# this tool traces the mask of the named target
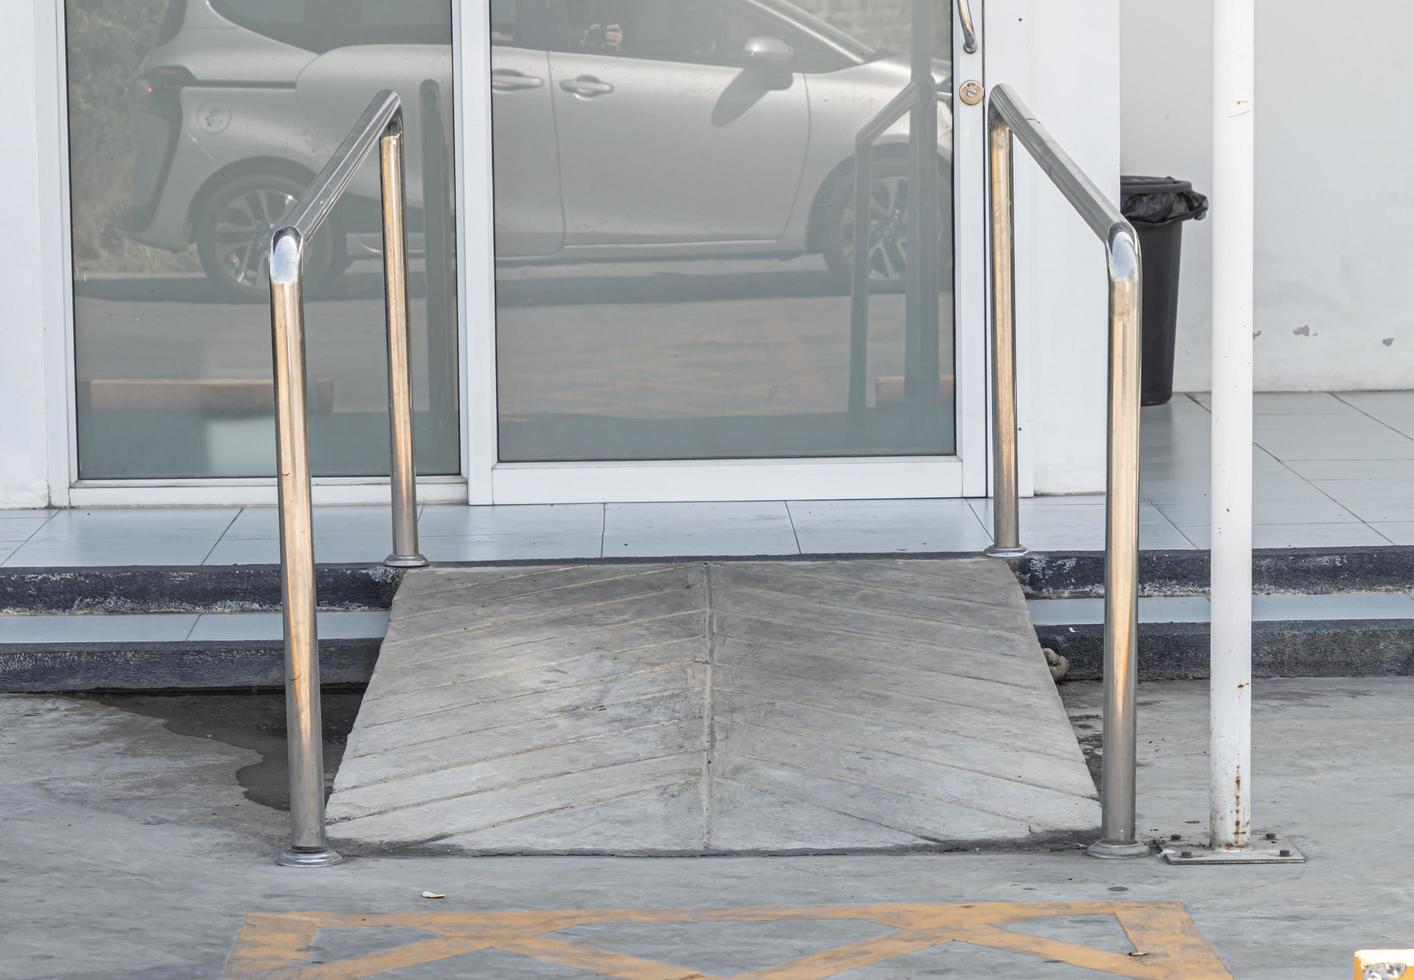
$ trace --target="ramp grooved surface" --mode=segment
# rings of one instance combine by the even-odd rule
[[[1032,631],[1023,596],[1006,564],[982,559],[933,561],[766,562],[567,566],[520,569],[429,569],[408,573],[394,602],[388,634],[328,804],[331,838],[349,852],[426,847],[472,853],[616,853],[679,854],[890,850],[1018,842],[1093,832],[1099,821],[1094,788]]]

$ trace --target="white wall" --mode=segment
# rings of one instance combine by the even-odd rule
[[[1414,304],[1410,300],[1410,268],[1414,260],[1414,133],[1403,104],[1414,91],[1414,58],[1408,43],[1414,32],[1414,6],[1394,0],[1377,0],[1354,7],[1336,0],[1259,0],[1257,68],[1257,252],[1256,383],[1262,390],[1327,390],[1414,387]],[[1211,52],[1209,0],[1125,0],[1123,11],[1123,171],[1168,174],[1193,180],[1201,191],[1211,184]],[[1209,376],[1210,237],[1205,223],[1186,225],[1176,384],[1180,390],[1205,390]]]
[[[1106,268],[1104,247],[1018,146],[1017,159],[1017,302],[1023,469],[1029,462],[1035,493],[1054,494],[1099,491],[1104,487],[1107,330]],[[986,16],[988,84],[1012,83],[1037,115],[1099,186],[1118,195],[1119,160],[1119,0],[989,0]]]
[[[0,507],[39,507],[49,504],[45,372],[45,313],[43,244],[46,234],[41,217],[52,224],[60,212],[57,201],[41,200],[41,165],[38,151],[41,106],[45,100],[39,88],[37,31],[44,23],[35,16],[46,8],[52,18],[53,3],[38,1],[7,3],[0,32],[0,64],[6,65],[7,124],[0,128],[0,185],[6,188],[0,203],[0,293],[5,299],[0,321]],[[56,85],[51,73],[47,84]]]

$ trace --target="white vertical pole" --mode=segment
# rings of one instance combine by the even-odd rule
[[[1255,0],[1213,0],[1214,60],[1214,108],[1212,384],[1211,553],[1210,834],[1213,848],[1243,848],[1250,844],[1251,758],[1251,632],[1253,351]]]

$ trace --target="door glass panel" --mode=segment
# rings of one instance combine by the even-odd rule
[[[460,468],[452,192],[451,1],[444,0],[66,0],[79,476],[86,479],[272,476],[275,466],[268,281],[264,263],[271,228],[326,161],[378,89],[394,88],[404,99],[417,460],[421,474],[455,474]],[[388,472],[387,385],[376,158],[356,176],[348,198],[313,242],[306,262],[310,448],[315,473],[328,476],[382,475]]]
[[[910,83],[914,12],[909,0],[492,0],[491,13],[496,248],[499,457],[505,462],[925,455],[955,452],[950,4],[928,0],[936,29],[918,45],[939,83],[936,119],[937,145],[916,147],[907,113],[874,148],[869,231],[870,308],[867,329],[852,331],[855,136]],[[933,260],[909,274],[910,234],[930,209],[938,237]],[[935,200],[913,194],[915,166],[933,167]]]

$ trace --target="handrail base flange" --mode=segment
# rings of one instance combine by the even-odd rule
[[[1154,852],[1149,845],[1137,841],[1131,842],[1117,842],[1102,840],[1092,843],[1087,849],[1087,853],[1092,857],[1102,859],[1131,859],[1151,856]]]
[[[1010,559],[1023,557],[1031,553],[1029,549],[1023,546],[1009,547],[1000,547],[993,545],[984,550],[983,554],[988,557],[1006,559]]]
[[[420,554],[405,555],[391,554],[382,562],[385,567],[406,569],[428,567],[431,563],[427,558]]]
[[[331,866],[343,862],[342,856],[332,849],[327,847],[316,849],[298,848],[292,847],[281,854],[277,862],[280,866],[296,868],[314,868]]]

